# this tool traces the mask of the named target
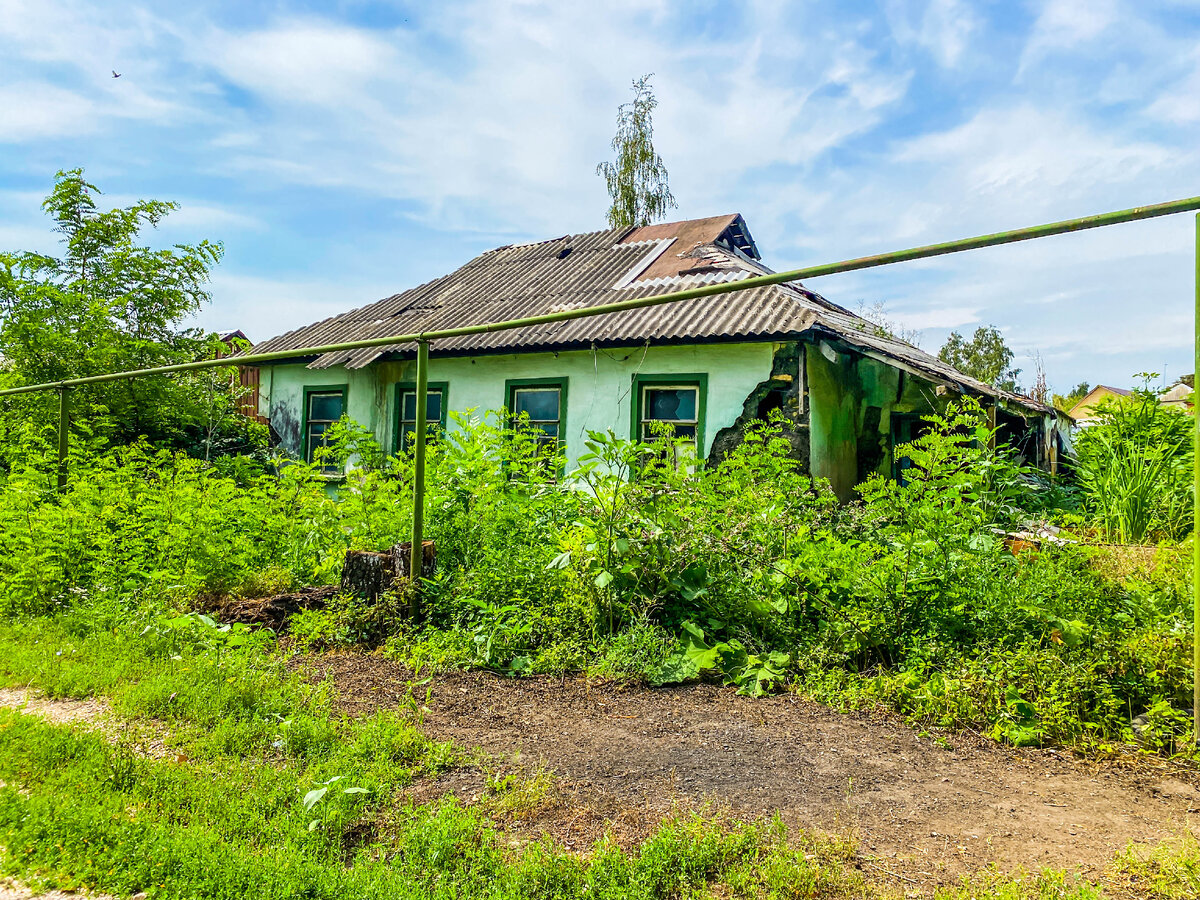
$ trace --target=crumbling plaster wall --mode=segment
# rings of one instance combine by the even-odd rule
[[[260,409],[267,415],[283,449],[298,457],[301,453],[304,397],[306,389],[326,387],[347,387],[347,415],[357,423],[369,429],[385,440],[390,436],[390,416],[387,382],[381,380],[381,375],[390,374],[402,364],[385,363],[362,370],[348,370],[342,367],[312,371],[302,364],[288,364],[271,367],[268,385],[265,390],[260,387]]]
[[[756,421],[777,421],[783,438],[791,444],[790,455],[808,468],[810,453],[809,421],[804,363],[805,345],[798,342],[773,344],[770,372],[746,397],[736,418],[725,427],[716,432],[711,443],[707,461],[710,465],[719,463],[742,442],[746,427]]]

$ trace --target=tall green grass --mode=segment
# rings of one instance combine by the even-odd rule
[[[1102,407],[1098,422],[1077,435],[1074,467],[1087,512],[1106,540],[1119,543],[1140,543],[1152,537],[1175,541],[1185,535],[1191,526],[1192,418],[1177,410],[1161,407],[1153,391],[1139,389],[1132,396]]]

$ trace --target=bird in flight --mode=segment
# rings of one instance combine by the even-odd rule
[[[113,79],[121,77],[121,73],[119,73],[114,70],[112,70],[112,75]]]

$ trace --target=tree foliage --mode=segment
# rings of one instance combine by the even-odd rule
[[[1053,403],[1056,408],[1063,411],[1069,411],[1092,390],[1091,385],[1087,382],[1081,382],[1065,395],[1053,394]]]
[[[634,99],[618,107],[617,130],[610,147],[616,154],[615,161],[599,163],[596,173],[603,177],[612,202],[606,218],[612,228],[646,225],[664,216],[667,210],[677,205],[669,189],[667,168],[653,146],[652,114],[657,105],[650,83],[651,74],[647,74],[633,82]]]
[[[1021,389],[1017,380],[1021,370],[1012,367],[1013,353],[1006,343],[998,328],[994,326],[982,326],[977,328],[972,338],[968,341],[958,331],[951,332],[938,354],[939,358],[965,374],[1004,390],[1017,392]]]
[[[144,232],[157,227],[179,204],[146,199],[124,208],[101,210],[97,204],[98,188],[86,181],[81,168],[58,172],[54,187],[43,205],[64,245],[61,257],[29,251],[0,252],[0,353],[5,361],[1,379],[8,385],[39,383],[184,362],[216,353],[218,349],[202,331],[180,324],[209,302],[208,281],[212,269],[222,257],[222,245],[209,241],[156,248],[144,243]],[[73,389],[72,406],[77,414],[86,414],[120,444],[144,435],[154,442],[181,447],[205,443],[212,449],[214,404],[220,407],[218,418],[245,429],[228,414],[236,399],[229,373],[186,378],[144,377]],[[53,396],[38,394],[8,399],[7,409],[23,413],[7,420],[52,416]]]

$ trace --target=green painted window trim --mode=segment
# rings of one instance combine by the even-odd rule
[[[659,374],[647,375],[636,374],[632,376],[632,391],[630,419],[630,438],[635,442],[640,441],[640,423],[642,411],[642,388],[647,387],[677,385],[686,387],[693,386],[698,388],[697,427],[697,459],[701,464],[706,457],[707,449],[705,441],[706,410],[708,386],[708,373],[681,373],[666,375]]]
[[[348,383],[338,384],[305,386],[303,396],[303,422],[301,436],[301,449],[302,459],[307,463],[312,462],[309,444],[309,418],[310,404],[309,399],[311,394],[331,394],[337,392],[342,393],[343,413],[344,418],[348,413]],[[336,474],[331,471],[325,474]]]
[[[400,435],[402,420],[401,398],[403,393],[416,391],[416,381],[409,382],[398,382],[395,386],[393,407],[394,411],[393,422],[392,448],[394,453],[400,453]],[[441,413],[438,424],[440,429],[444,434],[447,427],[448,417],[448,382],[428,382],[427,387],[429,391],[441,391]]]
[[[559,450],[565,450],[567,439],[568,387],[569,377],[555,377],[506,379],[504,388],[505,408],[510,414],[514,408],[514,388],[543,387],[551,387],[558,388],[560,392],[559,413]]]

